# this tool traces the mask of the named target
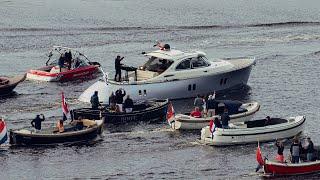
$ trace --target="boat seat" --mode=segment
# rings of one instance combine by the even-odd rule
[[[137,79],[138,81],[145,80],[158,76],[158,73],[157,72],[147,71],[141,70],[137,70]]]
[[[92,120],[86,119],[82,119],[83,125],[87,127],[92,127],[96,125],[96,122]]]
[[[59,66],[55,66],[51,68],[50,73],[60,73],[60,69]],[[68,71],[68,68],[63,68],[61,69],[63,73],[64,72]]]

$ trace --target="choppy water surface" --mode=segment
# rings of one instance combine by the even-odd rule
[[[94,1],[80,0],[56,1],[24,0],[0,1],[0,73],[8,76],[21,74],[32,68],[42,66],[46,59],[45,54],[52,45],[60,45],[73,47],[84,52],[92,60],[99,61],[105,70],[112,73],[114,57],[118,54],[125,56],[125,63],[131,65],[141,65],[145,59],[139,53],[143,51],[150,51],[155,40],[161,40],[168,43],[175,48],[185,50],[202,50],[213,58],[248,56],[257,58],[257,64],[252,71],[248,88],[218,96],[221,99],[237,99],[245,102],[254,100],[260,102],[262,106],[257,118],[268,115],[280,117],[303,115],[307,117],[304,134],[309,136],[319,145],[319,100],[320,30],[320,4],[317,0],[303,1],[295,0],[291,1],[229,0],[206,0],[202,1],[188,0],[164,1],[142,0],[98,0]],[[200,137],[200,132],[172,132],[164,122],[157,124],[149,124],[143,123],[121,127],[107,127],[102,136],[90,144],[29,148],[0,148],[0,179],[38,179],[42,178],[63,179],[83,178],[158,179],[162,178],[247,179],[259,179],[260,177],[253,173],[256,166],[255,157],[255,145],[219,148],[200,145],[196,142]],[[79,94],[98,79],[94,79],[83,82],[53,83],[26,81],[17,86],[14,96],[0,99],[0,115],[6,117],[9,128],[28,126],[36,113],[44,113],[48,118],[46,124],[52,123],[61,112],[59,91],[63,90],[71,107],[86,106],[76,100]],[[193,99],[174,101],[176,112],[190,111]],[[264,152],[272,158],[275,152],[271,143],[261,145]],[[318,180],[318,175],[306,176]]]

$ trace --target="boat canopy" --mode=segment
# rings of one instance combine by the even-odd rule
[[[90,60],[82,53],[72,48],[60,46],[53,46],[51,50],[49,52],[47,56],[48,56],[48,61],[47,59],[46,65],[56,65],[58,64],[58,60],[62,54],[64,54],[70,51],[73,59],[75,63],[73,64],[79,64],[76,66],[80,67],[81,66],[85,66],[89,64],[90,64]]]
[[[192,55],[194,54],[196,56],[203,56],[207,55],[203,52],[198,51],[192,52],[185,52],[178,50],[159,50],[155,51],[145,54],[146,56],[155,57],[163,59],[171,60],[175,60]]]

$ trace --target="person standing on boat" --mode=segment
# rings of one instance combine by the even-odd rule
[[[133,107],[134,105],[133,101],[128,94],[126,100],[125,98],[124,104],[125,112],[128,113],[132,112]]]
[[[98,109],[98,108],[100,104],[99,102],[98,91],[95,91],[93,95],[91,96],[91,100],[90,100],[92,107],[92,109]]]
[[[65,57],[64,53],[63,55],[62,53],[58,61],[58,65],[60,70],[61,73],[62,71],[63,66],[64,68]]]
[[[221,116],[222,128],[227,129],[229,128],[229,125],[230,117],[228,113],[228,110],[225,106],[224,111],[224,112]]]
[[[121,61],[125,58],[120,56],[121,55],[118,55],[115,60],[115,68],[116,72],[115,77],[115,81],[116,81],[120,82],[121,80],[121,65],[122,67]]]
[[[209,117],[211,117],[215,115],[216,105],[217,107],[217,102],[215,100],[215,91],[213,95],[209,95],[208,99],[206,103],[207,115]]]
[[[299,163],[300,155],[302,151],[302,146],[297,137],[295,137],[293,142],[290,148],[290,152],[292,157],[292,163]]]
[[[305,149],[306,149],[307,153],[307,161],[312,161],[313,160],[314,146],[313,142],[312,142],[310,137],[307,138],[307,143],[308,143]]]
[[[31,121],[32,128],[33,127],[37,130],[35,131],[40,131],[41,129],[41,124],[43,120],[44,122],[45,118],[43,114],[38,115],[36,115],[36,118]],[[41,119],[40,115],[43,117]]]
[[[199,108],[200,112],[202,112],[204,108],[203,107],[204,103],[204,99],[202,98],[200,98],[202,97],[198,94],[194,101],[194,106]]]
[[[71,68],[72,58],[72,54],[70,49],[69,52],[65,52],[65,60],[68,65],[68,70],[72,69]]]
[[[115,93],[115,95],[116,105],[120,107],[119,108],[120,112],[123,112],[123,98],[126,94],[126,92],[122,89],[118,89]]]
[[[275,145],[276,145],[278,149],[277,152],[276,160],[281,163],[285,162],[284,161],[284,154],[283,156],[284,147],[283,143],[281,141],[277,140]]]
[[[116,97],[113,91],[109,97],[109,105],[112,110],[114,110],[116,105]]]

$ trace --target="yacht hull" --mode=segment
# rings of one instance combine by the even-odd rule
[[[156,98],[161,99],[177,99],[194,97],[198,94],[204,94],[211,93],[214,91],[219,91],[229,89],[234,87],[246,85],[253,65],[251,65],[244,68],[222,73],[217,73],[209,75],[196,78],[184,79],[181,80],[179,79],[154,83],[130,84],[124,84],[106,83],[101,80],[97,82],[91,86],[85,91],[80,95],[79,100],[85,102],[90,102],[90,99],[95,90],[99,92],[99,100],[104,103],[108,103],[108,98],[110,94],[118,89],[122,88],[135,100]]]

